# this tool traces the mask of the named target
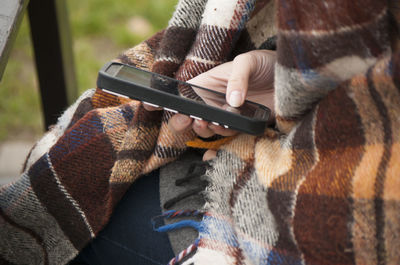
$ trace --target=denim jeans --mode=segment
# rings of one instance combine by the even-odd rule
[[[151,220],[152,217],[160,215],[161,211],[159,189],[159,170],[157,170],[135,181],[117,206],[108,224],[90,244],[84,248],[81,252],[70,264],[117,265],[131,264],[140,265],[167,264],[174,256],[167,234],[153,231]]]

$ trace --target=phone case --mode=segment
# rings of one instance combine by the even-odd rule
[[[119,65],[132,68],[136,71],[141,71],[149,73],[156,77],[160,77],[166,80],[178,81],[180,84],[193,87],[200,87],[168,77],[153,73],[134,67],[114,62],[105,65],[99,72],[97,82],[97,86],[105,92],[119,96],[138,100],[157,107],[162,107],[166,110],[176,113],[181,113],[189,116],[192,118],[212,122],[213,124],[222,126],[250,134],[258,135],[264,132],[270,114],[270,110],[264,106],[256,103],[247,101],[252,106],[256,106],[260,117],[254,117],[252,118],[212,106],[203,104],[181,96],[175,92],[164,90],[156,89],[136,83],[112,76],[105,71],[112,65]],[[212,92],[215,94],[222,94],[205,88],[201,88]]]

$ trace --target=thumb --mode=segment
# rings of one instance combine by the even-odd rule
[[[230,106],[234,107],[238,107],[243,104],[247,94],[248,88],[249,77],[254,70],[256,64],[254,56],[249,53],[244,53],[246,54],[241,54],[235,57],[233,61],[231,74],[230,74],[227,85],[226,97],[226,101],[228,102]]]

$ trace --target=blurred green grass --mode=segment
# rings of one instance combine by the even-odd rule
[[[125,50],[137,44],[166,26],[174,10],[177,0],[120,0],[116,1],[106,0],[66,0],[69,14],[70,24],[73,39],[75,68],[78,83],[79,95],[87,89],[95,86],[97,73],[101,66],[118,55]],[[14,138],[26,138],[35,139],[43,133],[43,124],[40,99],[34,64],[28,23],[25,17],[20,28],[2,80],[0,84],[0,142]]]

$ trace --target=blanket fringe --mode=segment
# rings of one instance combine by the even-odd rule
[[[196,241],[191,245],[187,248],[181,252],[168,263],[168,265],[175,265],[182,261],[185,258],[192,253],[197,250],[200,240],[201,239],[196,239]]]
[[[161,215],[153,218],[152,221],[154,231],[161,232],[166,232],[171,231],[185,227],[191,227],[195,229],[200,232],[201,230],[201,222],[190,220],[184,220],[174,223],[158,227],[156,227],[156,221],[161,218],[162,219],[169,219],[183,217],[195,217],[202,216],[206,213],[201,211],[195,210],[171,210],[165,212]],[[197,250],[200,240],[201,239],[196,239],[194,243],[182,251],[167,264],[170,265],[174,265],[179,263],[185,258],[192,253]]]

